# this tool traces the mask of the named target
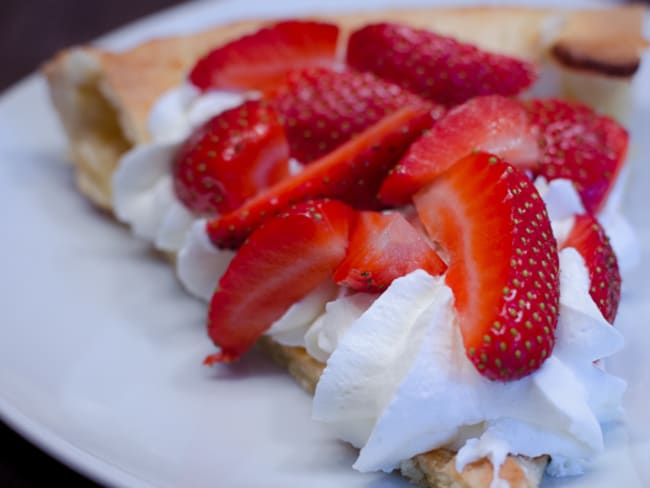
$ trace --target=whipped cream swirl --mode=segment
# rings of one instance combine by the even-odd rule
[[[360,471],[393,470],[410,457],[435,448],[446,447],[458,450],[457,469],[484,457],[492,460],[496,473],[508,453],[536,456],[550,454],[553,458],[547,471],[556,475],[579,474],[587,462],[604,449],[600,423],[618,417],[625,383],[603,371],[594,361],[607,357],[622,348],[621,334],[605,320],[589,296],[589,276],[581,256],[572,248],[560,253],[560,317],[556,334],[557,343],[551,356],[537,372],[515,382],[494,382],[482,377],[467,358],[454,311],[452,293],[440,277],[435,278],[419,270],[397,280],[345,331],[337,331],[340,339],[317,386],[313,409],[314,418],[330,424],[336,435],[362,449],[354,467]]]

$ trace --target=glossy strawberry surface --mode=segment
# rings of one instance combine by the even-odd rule
[[[173,167],[173,181],[176,194],[186,207],[199,214],[211,215],[234,210],[261,190],[287,177],[289,173],[289,149],[284,132],[273,109],[264,101],[250,101],[214,117],[193,133],[181,148],[176,156]]]
[[[618,266],[618,261],[607,236],[603,228],[593,216],[588,214],[576,216],[574,226],[563,246],[575,248],[582,256],[588,269],[590,278],[590,295],[607,321],[613,324],[617,313],[621,291],[621,278]]]
[[[327,280],[345,256],[349,240],[349,229],[355,217],[353,210],[338,201],[313,201],[302,203],[270,220],[253,233],[237,253],[222,277],[210,303],[208,322],[208,334],[221,351],[205,360],[209,364],[216,362],[229,362],[237,359],[251,347],[260,336],[296,302]]]
[[[590,108],[580,103],[553,99],[532,100],[524,104],[539,135],[539,144],[542,152],[538,173],[549,179],[566,178],[573,181],[587,211],[591,213],[598,212],[603,206],[626,157],[628,144],[628,132],[611,118],[597,114]]]
[[[492,155],[485,153],[475,153],[458,162],[415,196],[414,201],[422,222],[432,238],[448,255],[447,283],[454,292],[459,324],[468,357],[481,374],[492,380],[515,380],[536,371],[551,354],[555,342],[554,333],[558,317],[559,288],[558,251],[544,204],[532,183],[524,172]]]
[[[350,244],[346,257],[335,271],[334,279],[337,284],[359,291],[368,292],[380,292],[389,286],[393,280],[417,269],[422,269],[435,276],[443,273],[446,269],[446,265],[421,234],[398,212],[385,213],[365,211],[360,213],[353,230]]]
[[[519,103],[501,96],[487,96],[475,98],[451,110],[424,135],[415,142],[397,165],[393,168],[380,189],[379,196],[384,203],[400,205],[409,203],[412,195],[461,158],[473,151],[480,150],[490,152],[506,158],[513,163],[527,167],[536,165],[539,154],[536,139],[526,112]]]
[[[450,37],[443,36],[427,30],[416,29],[409,26],[389,23],[381,23],[366,26],[354,32],[349,38],[346,62],[357,70],[371,72],[425,98],[450,106],[458,104],[477,96],[495,94],[510,96],[515,95],[532,84],[536,77],[536,68],[528,62],[510,57],[485,51],[471,44],[460,42]]]
[[[241,37],[210,52],[200,59],[189,74],[189,81],[203,91],[210,89],[256,90],[266,91],[283,82],[288,71],[311,66],[334,66],[339,30],[337,26],[326,23],[297,20],[287,20],[265,27],[254,33]]]
[[[213,243],[221,247],[236,248],[262,223],[291,205],[304,200],[325,197],[339,199],[359,209],[376,209],[381,207],[376,195],[380,185],[388,172],[410,145],[431,123],[429,111],[419,106],[406,106],[384,118],[331,153],[307,166],[301,173],[285,179],[248,201],[235,211],[208,222],[207,231]]]
[[[406,91],[398,86],[380,79],[370,73],[359,73],[351,70],[335,71],[322,68],[294,71],[288,75],[288,81],[272,94],[274,104],[283,122],[291,150],[291,156],[303,163],[308,163],[323,156],[397,109],[407,105],[418,105],[431,110],[433,119],[439,118],[443,112],[442,107],[426,101]]]

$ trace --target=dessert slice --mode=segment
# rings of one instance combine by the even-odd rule
[[[61,55],[47,69],[53,96],[71,138],[73,157],[80,166],[79,185],[96,203],[111,208],[110,178],[121,154],[129,147],[150,139],[146,118],[156,98],[182,79],[187,68],[210,48],[257,29],[261,22],[244,22],[187,38],[155,41],[120,55],[91,50],[74,50]],[[335,18],[341,29],[343,38],[354,27],[391,18],[422,28],[437,28],[446,33],[472,33],[478,43],[509,54],[518,54],[529,60],[541,62],[551,58],[559,62],[562,74],[573,80],[575,67],[590,73],[574,75],[588,86],[593,79],[608,86],[607,95],[596,94],[590,102],[610,102],[626,90],[623,80],[629,78],[634,70],[629,68],[643,43],[638,33],[629,35],[629,24],[639,26],[641,9],[618,9],[608,13],[513,9],[444,9],[351,15]],[[332,153],[318,160],[295,178],[288,178],[249,200],[240,208],[214,221],[210,228],[212,241],[236,247],[250,234],[253,252],[237,254],[223,279],[223,289],[215,294],[219,310],[232,310],[232,318],[247,307],[241,308],[242,293],[235,286],[250,274],[246,256],[253,262],[258,254],[282,261],[283,255],[263,252],[258,240],[260,233],[268,239],[273,238],[265,226],[255,230],[264,221],[269,226],[280,225],[268,215],[282,211],[294,199],[329,196],[367,203],[370,192],[356,194],[341,183],[339,170],[346,159],[353,161],[348,169],[354,169],[354,155],[371,147],[377,136],[381,140],[394,124],[417,119],[421,114],[416,106],[407,104]],[[488,459],[480,459],[466,466],[459,474],[457,460],[451,451],[438,449],[425,454],[419,454],[402,464],[404,474],[425,484],[485,486],[492,481],[494,468]],[[575,51],[594,57],[594,43],[582,38],[584,25],[608,25],[607,31],[594,37],[618,36],[625,29],[627,51],[623,58],[628,70],[607,58],[609,64],[576,62]],[[323,366],[300,349],[269,342],[269,347],[307,387],[314,388]],[[537,486],[547,457],[531,459],[520,456],[507,456],[497,474],[514,486]],[[216,360],[232,359],[250,345],[251,337],[236,337],[234,347]],[[213,329],[221,346],[229,341],[235,328],[232,320]],[[254,318],[246,323],[253,329],[267,326],[278,313],[278,303],[267,301],[268,317],[256,324]],[[324,183],[331,169],[336,169],[335,193],[323,195],[323,188],[314,189],[314,182]],[[322,56],[302,52],[297,67],[310,66],[313,59],[322,67]],[[518,42],[495,43],[495,34],[504,30],[512,34]],[[559,27],[546,39],[542,39],[543,27],[550,20],[557,20]],[[307,241],[316,252],[323,247],[317,231]],[[307,209],[309,227],[321,229],[314,211]],[[135,90],[124,81],[135,74],[142,80]],[[312,264],[324,256],[317,252],[304,257]],[[407,130],[403,142],[407,147],[413,139]],[[301,295],[312,288],[313,283],[305,288],[296,288]],[[289,210],[288,219],[304,220]],[[300,22],[276,24],[294,28]],[[328,261],[326,268],[334,271],[333,262]],[[495,22],[486,22],[486,16],[494,17]],[[230,44],[244,43],[250,36]],[[308,189],[296,197],[299,188]],[[255,329],[253,339],[261,332]],[[332,61],[325,54],[326,64]],[[233,229],[242,233],[229,234]],[[291,226],[285,232],[291,236]]]

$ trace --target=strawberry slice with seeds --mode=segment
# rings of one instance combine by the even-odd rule
[[[524,172],[492,155],[485,153],[477,153],[468,156],[454,165],[414,197],[415,206],[425,227],[434,241],[440,244],[449,257],[446,281],[453,291],[463,340],[468,357],[482,375],[493,380],[514,380],[529,374],[538,369],[551,352],[554,345],[554,331],[557,323],[559,292],[558,251],[543,201]]]
[[[206,359],[205,363],[229,362],[237,359],[250,348],[261,335],[294,304],[329,278],[345,256],[349,240],[349,228],[356,214],[353,210],[338,201],[305,202],[269,221],[252,234],[235,256],[220,281],[209,307],[208,330],[210,338],[221,348],[220,352]]]
[[[375,209],[380,207],[376,194],[381,183],[390,169],[412,143],[431,123],[430,112],[419,106],[407,106],[384,118],[331,153],[307,166],[301,173],[285,179],[248,201],[235,211],[208,222],[207,231],[213,243],[218,247],[237,248],[253,230],[267,220],[293,204],[309,199],[326,198],[340,199],[358,209]]]
[[[531,100],[525,104],[533,124],[539,132],[539,142],[542,153],[538,172],[548,179],[566,178],[573,181],[587,211],[591,213],[597,213],[603,206],[626,157],[629,137],[627,131],[611,118],[597,114],[590,108],[579,103],[552,99],[545,100]]]
[[[384,182],[379,192],[380,200],[387,204],[401,205],[409,203],[412,195],[457,161],[472,151],[480,150],[496,154],[515,164],[525,166],[534,166],[539,156],[536,138],[526,112],[518,102],[495,95],[475,98],[451,110],[434,125],[432,129],[413,144],[406,154],[392,170]]]
[[[383,213],[366,211],[360,213],[353,230],[347,255],[334,274],[334,281],[338,284],[358,291],[374,293],[382,291],[395,279],[417,269],[423,269],[432,275],[440,275],[445,271],[446,265],[415,228],[399,212]]]
[[[282,85],[273,95],[274,104],[284,124],[292,156],[303,163],[308,163],[323,156],[375,123],[388,114],[405,105],[419,105],[430,108],[434,119],[442,115],[443,109],[414,95],[395,85],[382,80],[369,73],[359,73],[352,71],[339,72],[321,68],[314,68],[290,73],[286,84]]]
[[[574,247],[582,256],[588,269],[590,278],[590,295],[607,321],[613,324],[616,316],[620,299],[621,287],[621,279],[617,259],[603,228],[591,214],[576,215],[574,226],[562,248]]]
[[[481,50],[475,46],[425,30],[415,29],[409,26],[387,23],[367,25],[350,35],[347,50],[347,64],[360,71],[369,71],[423,97],[451,107],[477,96],[495,94],[507,96],[515,95],[532,84],[536,77],[536,68],[531,64],[522,60]]]
[[[283,129],[274,110],[264,101],[248,101],[242,105],[215,116],[192,134],[179,151],[173,164],[173,179],[176,195],[191,210],[200,214],[212,215],[232,211],[261,190],[285,178],[289,173],[289,149]]]
[[[249,35],[242,37],[212,51],[198,61],[189,75],[189,81],[202,91],[210,89],[256,90],[265,91],[283,82],[288,71],[311,66],[334,66],[336,62],[336,54],[339,30],[337,26],[326,23],[307,21],[289,20],[274,24]]]

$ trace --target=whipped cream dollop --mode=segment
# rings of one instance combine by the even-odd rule
[[[491,460],[497,472],[508,453],[532,456],[550,454],[552,459],[548,472],[558,475],[582,473],[583,464],[603,450],[603,439],[600,423],[616,418],[620,413],[620,401],[626,383],[602,371],[593,361],[609,356],[622,347],[622,337],[616,329],[607,323],[589,296],[589,276],[581,256],[570,247],[560,253],[560,317],[556,334],[556,346],[551,356],[538,371],[518,381],[497,383],[481,376],[466,356],[453,306],[453,295],[441,277],[433,277],[420,270],[394,281],[346,331],[338,331],[339,341],[328,360],[326,368],[317,386],[313,408],[314,418],[329,424],[339,437],[362,449],[354,466],[359,471],[393,470],[410,457],[435,448],[446,447],[458,450],[457,469],[484,457]]]
[[[192,131],[219,113],[239,105],[246,99],[241,93],[218,91],[202,93],[187,82],[171,90],[161,97],[152,110],[149,119],[149,131],[152,137],[151,142],[139,145],[129,151],[120,159],[112,181],[114,210],[118,219],[130,225],[135,235],[153,243],[158,249],[169,251],[179,250],[197,217],[180,202],[174,191],[171,173],[174,158],[180,147]]]

